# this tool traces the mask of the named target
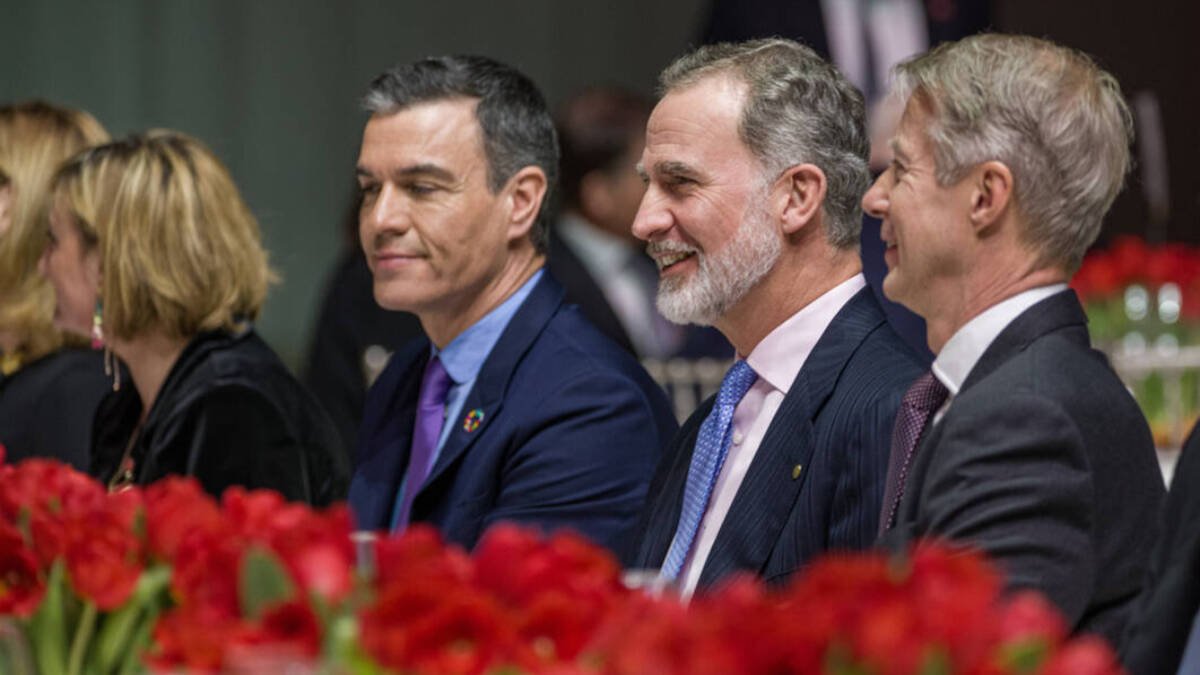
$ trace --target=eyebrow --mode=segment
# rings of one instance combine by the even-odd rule
[[[909,161],[909,155],[904,150],[903,146],[897,138],[893,138],[889,140],[889,145],[894,155],[902,161]]]
[[[454,181],[454,175],[447,169],[431,163],[422,163],[397,169],[390,172],[390,177],[394,179],[408,178],[416,176],[426,176],[448,181]],[[360,177],[374,177],[374,173],[359,164],[356,168],[356,175]]]
[[[691,167],[683,162],[672,160],[665,160],[655,164],[654,166],[656,173],[668,176],[694,178],[698,178],[699,174]]]

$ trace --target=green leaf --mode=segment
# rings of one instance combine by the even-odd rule
[[[241,608],[244,615],[256,620],[260,618],[267,608],[295,597],[296,590],[285,569],[275,554],[269,550],[255,545],[247,550],[242,561],[239,579],[239,591]]]

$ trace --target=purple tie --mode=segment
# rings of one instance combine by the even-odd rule
[[[950,392],[932,373],[926,373],[917,379],[905,393],[896,417],[891,444],[889,464],[883,498],[879,529],[880,535],[891,528],[903,495],[908,472],[916,446],[933,412],[942,406]]]
[[[421,386],[412,443],[400,508],[393,523],[393,530],[402,530],[409,524],[412,502],[429,475],[444,420],[446,397],[452,381],[439,358],[435,356],[429,362],[425,370]]]

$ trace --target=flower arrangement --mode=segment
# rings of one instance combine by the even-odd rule
[[[1200,248],[1174,243],[1152,246],[1136,236],[1120,236],[1106,249],[1097,249],[1087,255],[1071,283],[1086,308],[1093,341],[1112,356],[1127,359],[1147,358],[1174,364],[1183,346],[1200,344]],[[1175,381],[1164,379],[1162,372],[1151,371],[1130,384],[1154,432],[1156,443],[1161,447],[1177,445],[1200,411],[1200,378],[1195,371],[1183,371]],[[1167,388],[1174,388],[1175,394],[1170,396]]]
[[[1098,638],[1069,639],[1060,615],[1031,591],[1002,598],[1000,576],[980,555],[933,544],[919,546],[904,562],[876,554],[829,556],[817,562],[785,589],[769,589],[745,576],[687,603],[628,589],[612,556],[566,532],[546,538],[508,524],[493,528],[472,554],[443,543],[431,528],[417,527],[400,536],[352,539],[350,516],[344,505],[321,511],[286,502],[272,492],[231,489],[217,503],[187,479],[169,479],[143,489],[109,494],[91,479],[53,462],[34,460],[0,467],[0,616],[20,627],[32,647],[27,658],[42,675],[143,672],[234,673],[541,673],[552,675],[827,673],[833,675],[979,674],[1103,675],[1120,673],[1112,651]],[[0,669],[13,672],[22,658],[11,650]]]

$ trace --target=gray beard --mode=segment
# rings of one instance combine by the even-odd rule
[[[671,278],[660,280],[656,304],[660,313],[671,322],[678,324],[712,325],[747,294],[773,267],[782,252],[782,245],[779,235],[769,226],[764,212],[754,209],[742,222],[732,240],[714,254],[696,253],[698,268],[690,278]]]

